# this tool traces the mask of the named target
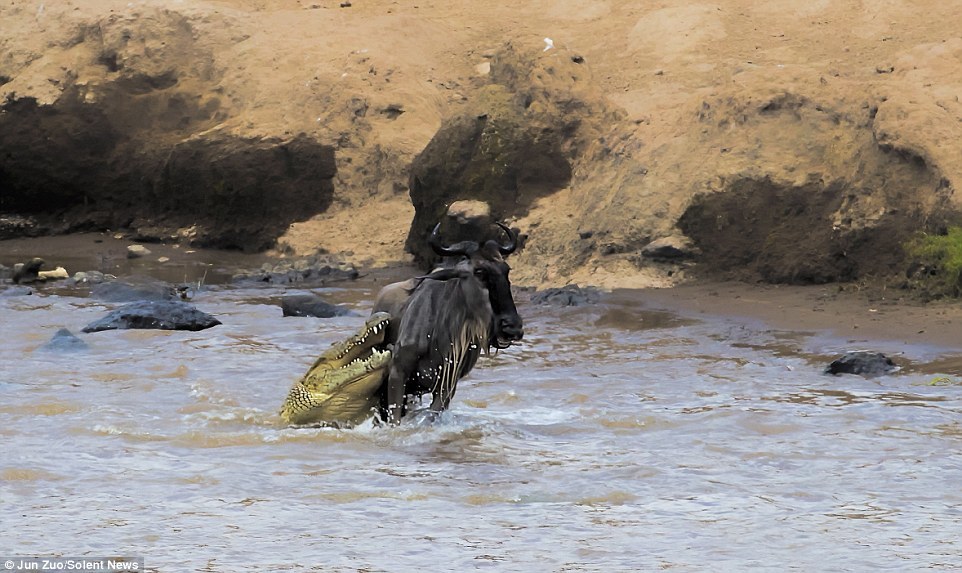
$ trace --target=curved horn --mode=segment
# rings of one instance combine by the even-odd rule
[[[505,231],[509,239],[509,243],[505,245],[498,244],[499,251],[503,257],[504,256],[511,254],[517,249],[517,236],[505,225],[500,222],[495,223]]]
[[[440,225],[440,221],[435,227],[428,239],[428,243],[432,248],[434,252],[440,256],[458,256],[467,255],[467,250],[462,242],[447,248],[441,244],[439,233]]]

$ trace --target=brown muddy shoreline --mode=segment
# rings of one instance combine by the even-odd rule
[[[908,291],[878,287],[860,289],[856,284],[836,284],[805,286],[690,279],[686,283],[670,288],[617,289],[609,291],[605,298],[609,301],[627,306],[671,311],[684,317],[703,320],[718,320],[765,329],[805,333],[833,341],[829,345],[841,351],[861,349],[879,350],[894,355],[906,352],[918,355],[920,346],[931,359],[916,367],[924,370],[962,376],[962,303],[950,299],[922,303]],[[230,251],[195,249],[176,245],[146,244],[153,253],[140,259],[126,259],[126,247],[133,241],[108,233],[83,234],[0,241],[0,263],[9,267],[38,255],[46,259],[49,267],[64,266],[70,274],[80,271],[99,270],[123,276],[142,274],[173,282],[228,283],[234,273],[255,271],[268,262],[275,263],[286,259]],[[420,273],[418,269],[409,263],[399,262],[394,265],[359,267],[360,283],[372,287]],[[290,287],[311,289],[321,285],[303,284]],[[156,262],[159,257],[169,258],[165,263]],[[38,287],[41,292],[56,284]],[[527,301],[523,294],[518,302]]]
[[[837,284],[805,286],[755,284],[734,282],[694,282],[667,289],[645,289],[646,301],[695,315],[738,316],[755,318],[779,329],[827,331],[852,343],[879,341],[889,341],[905,344],[923,344],[956,349],[962,352],[962,303],[947,300],[924,303],[913,299],[910,293],[888,290],[888,296],[859,291],[852,285]]]
[[[962,303],[949,300],[921,302],[910,293],[893,290],[860,290],[851,284],[839,284],[804,286],[755,284],[732,282],[700,281],[665,289],[644,289],[640,291],[617,291],[615,296],[641,296],[647,305],[677,312],[688,317],[727,321],[737,326],[797,334],[811,340],[810,345],[819,348],[818,355],[863,350],[884,352],[906,369],[926,373],[962,376]],[[805,343],[792,344],[792,353],[804,354]]]

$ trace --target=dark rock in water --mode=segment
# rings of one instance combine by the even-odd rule
[[[98,271],[92,270],[88,271],[83,271],[75,273],[73,277],[66,282],[67,285],[72,286],[79,286],[94,285],[117,279],[116,276]]]
[[[195,308],[193,305],[178,301],[142,301],[126,305],[113,311],[103,318],[91,323],[83,328],[83,332],[95,332],[114,329],[152,329],[197,331],[221,324],[216,318]]]
[[[283,316],[306,316],[324,318],[329,318],[337,316],[358,316],[355,312],[326,302],[318,296],[313,294],[306,294],[302,295],[292,295],[284,296],[281,301]]]
[[[82,340],[65,328],[62,328],[55,333],[55,336],[43,346],[39,350],[60,352],[65,351],[75,351],[86,350],[88,347],[87,343]]]
[[[92,286],[90,292],[92,297],[103,301],[112,302],[155,301],[174,300],[180,298],[176,287],[168,283],[145,277],[131,277],[126,279],[99,283]]]
[[[825,373],[834,375],[846,373],[868,376],[875,376],[890,373],[898,369],[892,360],[882,353],[863,351],[855,351],[847,353],[834,361],[826,367]]]
[[[597,289],[590,287],[582,288],[576,285],[569,285],[559,288],[550,288],[534,293],[530,299],[533,304],[545,304],[557,306],[581,306],[598,302],[600,298],[600,293]]]
[[[318,256],[292,261],[286,261],[276,264],[267,263],[257,272],[235,275],[232,279],[232,283],[239,284],[259,283],[272,285],[311,284],[322,284],[357,279],[359,274],[356,268],[350,264],[326,259]]]
[[[12,277],[13,282],[17,284],[23,284],[35,282],[40,280],[39,272],[45,264],[44,260],[40,258],[34,258],[24,264],[18,264],[14,266],[14,273]]]

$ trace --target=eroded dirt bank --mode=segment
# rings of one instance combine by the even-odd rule
[[[366,265],[408,260],[440,212],[457,199],[482,199],[493,214],[528,234],[524,250],[513,261],[515,283],[531,285],[669,286],[698,268],[728,277],[797,283],[844,281],[905,272],[901,243],[918,230],[938,231],[957,216],[962,175],[962,48],[953,7],[942,3],[724,2],[643,6],[630,2],[531,2],[511,6],[445,3],[249,1],[195,2],[100,0],[50,3],[16,0],[0,7],[4,33],[0,41],[0,202],[5,236],[67,230],[126,227],[142,238],[305,255],[322,248]]]

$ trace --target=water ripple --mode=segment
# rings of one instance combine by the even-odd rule
[[[353,332],[364,318],[287,319],[267,299],[281,292],[221,288],[200,293],[197,302],[225,323],[204,333],[131,331],[83,335],[87,351],[65,355],[32,352],[63,326],[75,330],[106,312],[106,305],[57,295],[0,300],[5,327],[28,334],[0,342],[0,432],[6,448],[0,463],[0,494],[8,517],[0,521],[0,537],[14,553],[137,554],[158,570],[263,571],[376,571],[438,566],[453,570],[624,571],[646,570],[824,570],[829,563],[848,570],[956,568],[962,564],[957,532],[962,524],[961,392],[958,384],[932,382],[932,373],[952,369],[952,361],[876,379],[822,376],[823,349],[811,349],[812,332],[780,332],[709,320],[695,321],[621,302],[578,310],[526,307],[525,343],[491,355],[460,384],[452,408],[435,423],[385,427],[369,422],[354,430],[283,427],[276,411],[289,388],[323,349]],[[339,303],[363,310],[370,308],[371,289],[330,291]]]

